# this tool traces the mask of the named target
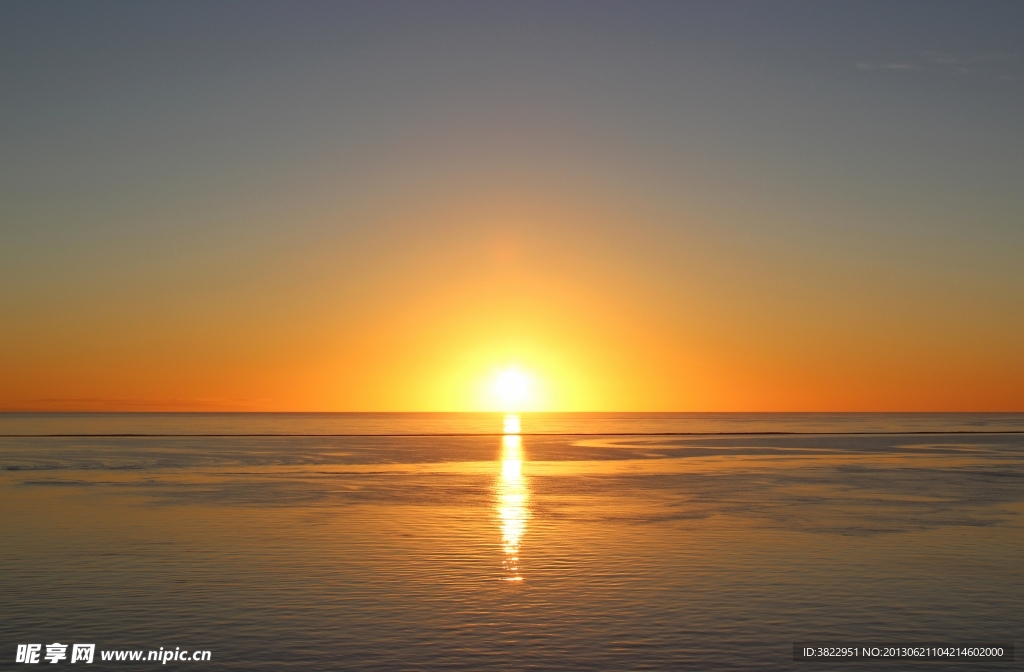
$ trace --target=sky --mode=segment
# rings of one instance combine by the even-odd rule
[[[393,411],[496,410],[490,380],[512,369],[530,379],[529,411],[1024,411],[1024,4],[1017,2],[167,2],[5,2],[0,49],[0,410]]]

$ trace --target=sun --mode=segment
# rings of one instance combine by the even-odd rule
[[[498,373],[493,381],[492,392],[494,397],[500,406],[502,411],[515,411],[522,410],[532,403],[532,388],[531,377],[517,368],[509,368]]]

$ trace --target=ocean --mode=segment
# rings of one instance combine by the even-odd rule
[[[1022,641],[1024,615],[1024,414],[241,414],[1,414],[0,427],[0,667],[19,667],[36,643],[40,665],[49,652],[69,666],[74,644],[94,644],[94,667],[106,669],[283,670],[717,670],[1019,669],[1019,663],[986,659],[893,660],[846,657],[794,661],[794,643],[848,646],[923,644],[1003,646]],[[137,651],[143,660],[104,660]],[[181,660],[202,651],[207,660]]]

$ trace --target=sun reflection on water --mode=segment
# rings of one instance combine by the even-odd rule
[[[508,435],[512,434],[516,435],[520,434],[521,428],[520,418],[516,415],[505,415],[503,423],[503,434]]]
[[[522,473],[523,451],[519,417],[514,415],[505,416],[502,440],[501,471],[496,482],[496,509],[501,528],[504,557],[503,562],[505,573],[501,580],[512,581],[523,581],[520,560],[520,547],[522,538],[526,530],[526,522],[529,517],[529,490],[528,483]]]

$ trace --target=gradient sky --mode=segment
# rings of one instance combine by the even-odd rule
[[[474,410],[485,408],[480,386],[497,370],[515,364],[535,377],[538,407],[554,410],[1024,410],[1024,2],[467,3],[45,2],[5,2],[0,43],[0,410]]]

